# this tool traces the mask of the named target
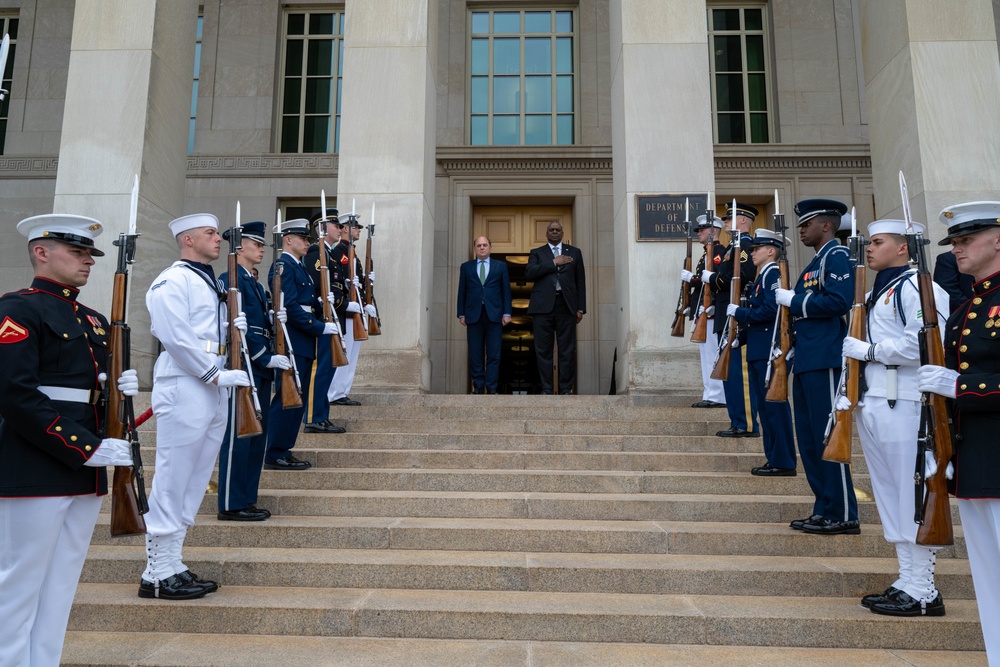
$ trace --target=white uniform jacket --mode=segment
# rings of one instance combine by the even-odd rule
[[[213,290],[209,277],[183,261],[177,261],[161,273],[154,281],[146,295],[146,303],[150,316],[152,333],[163,345],[164,351],[157,360],[154,369],[154,382],[162,378],[190,375],[209,384],[224,366],[226,357],[219,354],[221,345],[226,340],[224,323],[228,320],[224,293],[219,286]]]

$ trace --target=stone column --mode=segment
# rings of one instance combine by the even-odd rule
[[[348,212],[354,199],[363,225],[369,224],[373,201],[376,205],[376,232],[373,243],[377,282],[375,291],[383,322],[383,334],[365,341],[356,383],[426,391],[430,386],[430,309],[432,293],[436,124],[435,39],[437,2],[430,0],[348,0],[346,7],[342,119],[337,201],[340,212]]]
[[[944,237],[945,227],[938,222],[938,215],[945,206],[966,201],[997,199],[1000,188],[1000,170],[996,169],[1000,146],[1000,63],[992,0],[952,0],[943,11],[941,3],[930,0],[860,0],[864,73],[868,101],[876,217],[901,217],[898,171],[905,172],[914,220],[929,222],[929,235],[934,240]]]
[[[130,297],[129,322],[132,328],[133,366],[149,373],[156,351],[143,298],[154,276],[177,257],[177,248],[165,223],[183,212],[187,141],[198,5],[197,0],[76,0],[73,30],[53,211],[91,216],[103,222],[104,230],[96,243],[107,255],[98,260],[80,300],[108,314],[117,253],[112,243],[127,227],[133,176],[140,176],[138,231],[142,234],[129,286]]]
[[[705,0],[610,0],[612,130],[614,167],[613,202],[615,238],[615,277],[618,302],[618,391],[692,385],[691,376],[698,377],[697,348],[685,338],[671,338],[669,329],[679,285],[677,275],[683,263],[684,243],[636,242],[636,194],[698,192],[714,190],[713,143]]]

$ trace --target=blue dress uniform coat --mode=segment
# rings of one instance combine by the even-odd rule
[[[274,373],[267,365],[271,358],[271,327],[269,315],[270,306],[264,287],[243,267],[238,265],[237,269],[241,308],[247,320],[247,331],[244,337],[248,350],[256,393],[261,406],[262,434],[248,438],[235,438],[236,408],[233,394],[229,400],[229,419],[219,456],[218,507],[220,512],[240,510],[256,504],[260,477],[265,455],[271,395]],[[228,285],[228,272],[219,277],[223,285]]]
[[[751,401],[757,408],[763,433],[763,447],[767,462],[771,467],[791,469],[796,467],[791,411],[787,401],[769,402],[765,400],[766,394],[765,380],[772,347],[777,309],[774,292],[780,285],[780,273],[777,263],[772,262],[761,268],[758,276],[750,287],[747,306],[738,308],[735,315],[736,320],[746,327],[745,355],[748,367]]]
[[[816,498],[813,513],[832,521],[857,521],[857,505],[849,465],[822,460],[825,432],[841,371],[843,342],[847,332],[846,316],[853,305],[854,276],[847,248],[832,239],[818,251],[798,279],[789,309],[793,319],[794,344],[793,381],[794,425],[800,454],[809,484]]]
[[[329,388],[337,369],[332,366],[331,335],[321,335],[317,341],[317,349],[314,363],[316,368],[315,375],[319,379],[311,383],[311,395],[303,394],[303,400],[307,403],[305,421],[312,423],[328,420],[329,414]],[[327,260],[331,292],[335,299],[334,311],[340,323],[342,338],[345,330],[346,300],[344,296],[345,292],[346,261],[342,263],[333,257],[339,247],[346,244],[342,242],[331,248],[327,247]],[[302,263],[314,284],[317,296],[314,308],[314,313],[317,319],[322,322],[323,307],[322,303],[319,254],[319,244],[312,244],[303,259]]]

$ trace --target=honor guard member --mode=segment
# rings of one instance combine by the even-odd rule
[[[318,340],[326,341],[326,346],[329,350],[328,336],[334,331],[334,323],[325,323],[315,315],[313,308],[318,299],[315,285],[302,262],[309,248],[308,220],[294,219],[283,223],[280,232],[282,236],[282,254],[277,260],[283,264],[282,293],[287,320],[286,326],[295,356],[295,366],[298,372],[304,405],[308,403]],[[291,453],[296,442],[306,407],[282,408],[280,392],[276,392],[271,402],[268,429],[267,449],[264,468],[274,470],[304,470],[311,467],[311,463],[297,458]],[[269,282],[273,281],[274,269],[272,265],[269,275]],[[325,365],[330,366],[329,356]]]
[[[939,219],[948,226],[948,234],[941,244],[952,244],[959,271],[974,276],[973,297],[952,314],[945,328],[945,367],[926,365],[918,369],[919,391],[933,392],[953,399],[955,429],[952,492],[956,497],[969,558],[988,661],[992,665],[1000,664],[1000,545],[1000,448],[997,443],[1000,426],[1000,201],[964,203],[946,208]]]
[[[311,392],[306,393],[303,385],[303,399],[306,404],[304,432],[309,433],[343,433],[347,430],[329,422],[329,402],[328,395],[336,370],[332,364],[330,333],[324,333],[319,336],[315,344],[316,349],[312,365]],[[319,220],[325,220],[327,225],[325,241],[329,274],[331,310],[343,309],[344,293],[344,268],[332,261],[332,249],[339,243],[340,227],[337,209],[327,207],[325,217],[321,211],[313,217],[310,223],[313,229],[318,231]],[[310,246],[302,262],[314,286],[317,297],[313,304],[313,315],[319,323],[323,325],[319,251],[321,243]]]
[[[944,615],[944,604],[934,584],[934,571],[937,548],[916,545],[917,524],[913,520],[914,500],[913,469],[921,412],[921,394],[916,387],[916,375],[920,360],[918,335],[923,324],[916,268],[910,266],[905,221],[882,220],[871,223],[868,228],[870,242],[866,251],[868,268],[877,272],[872,289],[866,297],[867,342],[847,336],[843,345],[843,355],[864,362],[866,391],[855,412],[858,434],[870,474],[874,496],[886,540],[895,546],[899,569],[897,580],[882,593],[865,596],[861,603],[876,613],[897,616]],[[948,295],[941,287],[933,285],[940,323],[947,320]],[[848,409],[846,396],[837,399],[842,409]],[[924,225],[912,223],[919,233],[924,234]]]
[[[793,290],[776,289],[777,304],[789,307],[795,339],[793,350],[793,396],[795,433],[804,470],[815,500],[811,517],[791,521],[791,528],[817,534],[860,534],[856,500],[849,465],[822,460],[825,435],[839,381],[842,365],[842,349],[847,330],[846,316],[853,305],[854,276],[848,249],[837,242],[835,235],[847,207],[841,202],[823,199],[802,200],[795,206],[800,241],[817,252],[799,278]]]
[[[359,301],[350,300],[351,287],[348,283],[350,274],[348,269],[350,246],[360,239],[361,225],[358,217],[354,214],[344,214],[338,217],[341,225],[341,241],[331,251],[331,265],[338,264],[344,280],[344,299],[341,319],[343,338],[346,347],[349,364],[336,370],[328,395],[329,405],[356,406],[361,403],[350,398],[349,394],[355,375],[361,342],[354,339],[353,326],[347,326],[346,318],[348,313],[365,312],[366,317],[377,317],[377,311],[373,304],[364,305],[365,295],[360,278],[364,272],[359,258],[355,253],[355,291]]]
[[[236,438],[236,403],[234,395],[230,397],[228,423],[219,456],[218,500],[218,520],[261,521],[270,516],[270,511],[256,507],[259,484],[266,448],[270,398],[275,369],[283,370],[292,368],[290,360],[284,356],[271,354],[271,339],[270,304],[266,291],[253,275],[251,269],[262,262],[266,247],[266,224],[261,221],[242,224],[241,249],[237,250],[238,286],[241,308],[247,321],[247,330],[245,338],[258,397],[263,406],[261,413],[262,434],[247,438]],[[228,286],[228,272],[219,277],[222,284]],[[229,240],[232,228],[223,234],[223,239]],[[280,320],[285,313],[277,313]]]
[[[745,380],[747,372],[742,350],[737,347],[730,350],[729,376],[723,382],[727,408],[731,425],[729,429],[717,432],[719,437],[756,437],[760,435],[757,426],[757,406]],[[733,277],[733,255],[735,243],[731,243],[717,270],[702,272],[702,279],[714,290],[716,311],[715,328],[721,340],[728,319],[725,315],[730,301],[730,288]],[[755,207],[736,202],[736,227],[740,234],[740,272],[743,295],[754,279],[756,271],[749,254],[751,247],[751,226],[759,211]],[[732,211],[728,210],[722,219],[724,228],[732,226]]]
[[[0,619],[0,665],[58,666],[71,606],[104,495],[108,492],[106,465],[131,466],[130,444],[123,440],[102,438],[106,406],[99,402],[107,363],[108,321],[103,315],[77,302],[80,287],[87,283],[91,267],[104,253],[94,247],[94,238],[102,232],[102,224],[84,216],[54,214],[31,217],[17,224],[17,231],[28,238],[29,259],[35,274],[31,287],[0,296],[0,363],[5,371],[0,379]],[[133,397],[139,388],[134,369],[118,380],[123,394]]]
[[[758,407],[766,465],[751,469],[754,476],[796,476],[796,460],[791,412],[788,401],[766,401],[765,381],[775,338],[775,325],[777,310],[775,292],[780,286],[780,273],[777,262],[778,253],[788,240],[776,232],[765,229],[757,229],[751,245],[751,259],[759,274],[750,287],[746,307],[729,304],[726,315],[732,315],[745,329],[745,352],[752,403]]]
[[[712,247],[712,255],[703,254],[692,273],[682,269],[680,278],[682,282],[688,282],[690,287],[688,316],[694,321],[701,314],[703,282],[701,276],[706,267],[706,259],[712,271],[717,270],[726,252],[726,247],[721,244],[718,239],[723,220],[715,217],[709,222],[704,214],[696,218],[696,229],[698,241],[703,247],[710,243]],[[702,399],[691,406],[697,408],[716,408],[725,407],[725,395],[722,381],[710,378],[716,358],[719,338],[714,332],[714,309],[707,319],[707,331],[712,332],[712,336],[706,336],[706,342],[698,343],[703,384],[703,392]]]
[[[182,562],[182,544],[204,497],[226,429],[230,388],[249,385],[250,379],[245,371],[225,370],[228,317],[225,292],[210,263],[219,257],[220,241],[216,216],[202,213],[179,217],[168,224],[180,251],[180,259],[160,273],[146,293],[146,304],[150,315],[151,331],[164,348],[154,366],[152,406],[160,436],[156,446],[155,471],[146,519],[147,566],[142,574],[138,597],[177,600],[198,598],[218,589],[217,583],[200,579]],[[246,321],[238,316],[234,321],[242,330]]]

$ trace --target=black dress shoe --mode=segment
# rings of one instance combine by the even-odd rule
[[[270,518],[272,515],[271,511],[265,508],[259,508],[254,504],[248,505],[248,509],[261,512],[265,514],[265,518]]]
[[[337,434],[346,432],[345,428],[332,424],[328,419],[320,422],[309,423],[305,425],[304,430],[305,433],[332,433]]]
[[[837,535],[841,534],[856,535],[861,533],[859,521],[837,521],[826,519],[817,522],[804,524],[803,529],[806,533],[825,535]]]
[[[153,598],[169,600],[185,600],[201,598],[209,592],[206,588],[176,574],[156,583],[141,579],[137,595],[141,598]]]
[[[270,470],[305,470],[311,467],[310,462],[297,459],[291,455],[287,456],[269,463],[265,463],[263,467]]]
[[[174,575],[189,584],[200,586],[206,590],[206,593],[211,593],[217,591],[219,587],[217,582],[209,580],[203,580],[190,570],[186,570],[183,572]]]
[[[716,432],[716,436],[721,437],[759,437],[761,433],[754,431],[749,431],[733,426],[728,429]]]
[[[764,466],[756,467],[751,469],[751,474],[755,476],[796,476],[797,472],[795,468],[780,468],[774,467],[769,464],[765,464]]]
[[[726,407],[725,403],[720,403],[706,400],[702,400],[692,404],[691,407],[694,408],[719,408]]]
[[[916,600],[900,589],[893,594],[886,596],[884,600],[875,603],[869,608],[873,613],[885,615],[910,617],[911,616],[945,616],[945,606],[939,593],[932,601],[924,602]]]
[[[823,520],[823,516],[817,514],[806,518],[794,520],[790,522],[790,527],[795,530],[803,530],[805,525],[817,523]]]
[[[256,510],[249,508],[239,510],[219,511],[217,517],[219,520],[234,521],[263,521],[270,515],[261,510]]]
[[[357,406],[361,405],[361,403],[346,396],[334,400],[330,402],[330,405],[347,406]]]
[[[875,603],[884,601],[886,598],[899,590],[893,586],[890,586],[881,593],[871,594],[863,596],[861,600],[861,605],[866,608],[870,608]]]

